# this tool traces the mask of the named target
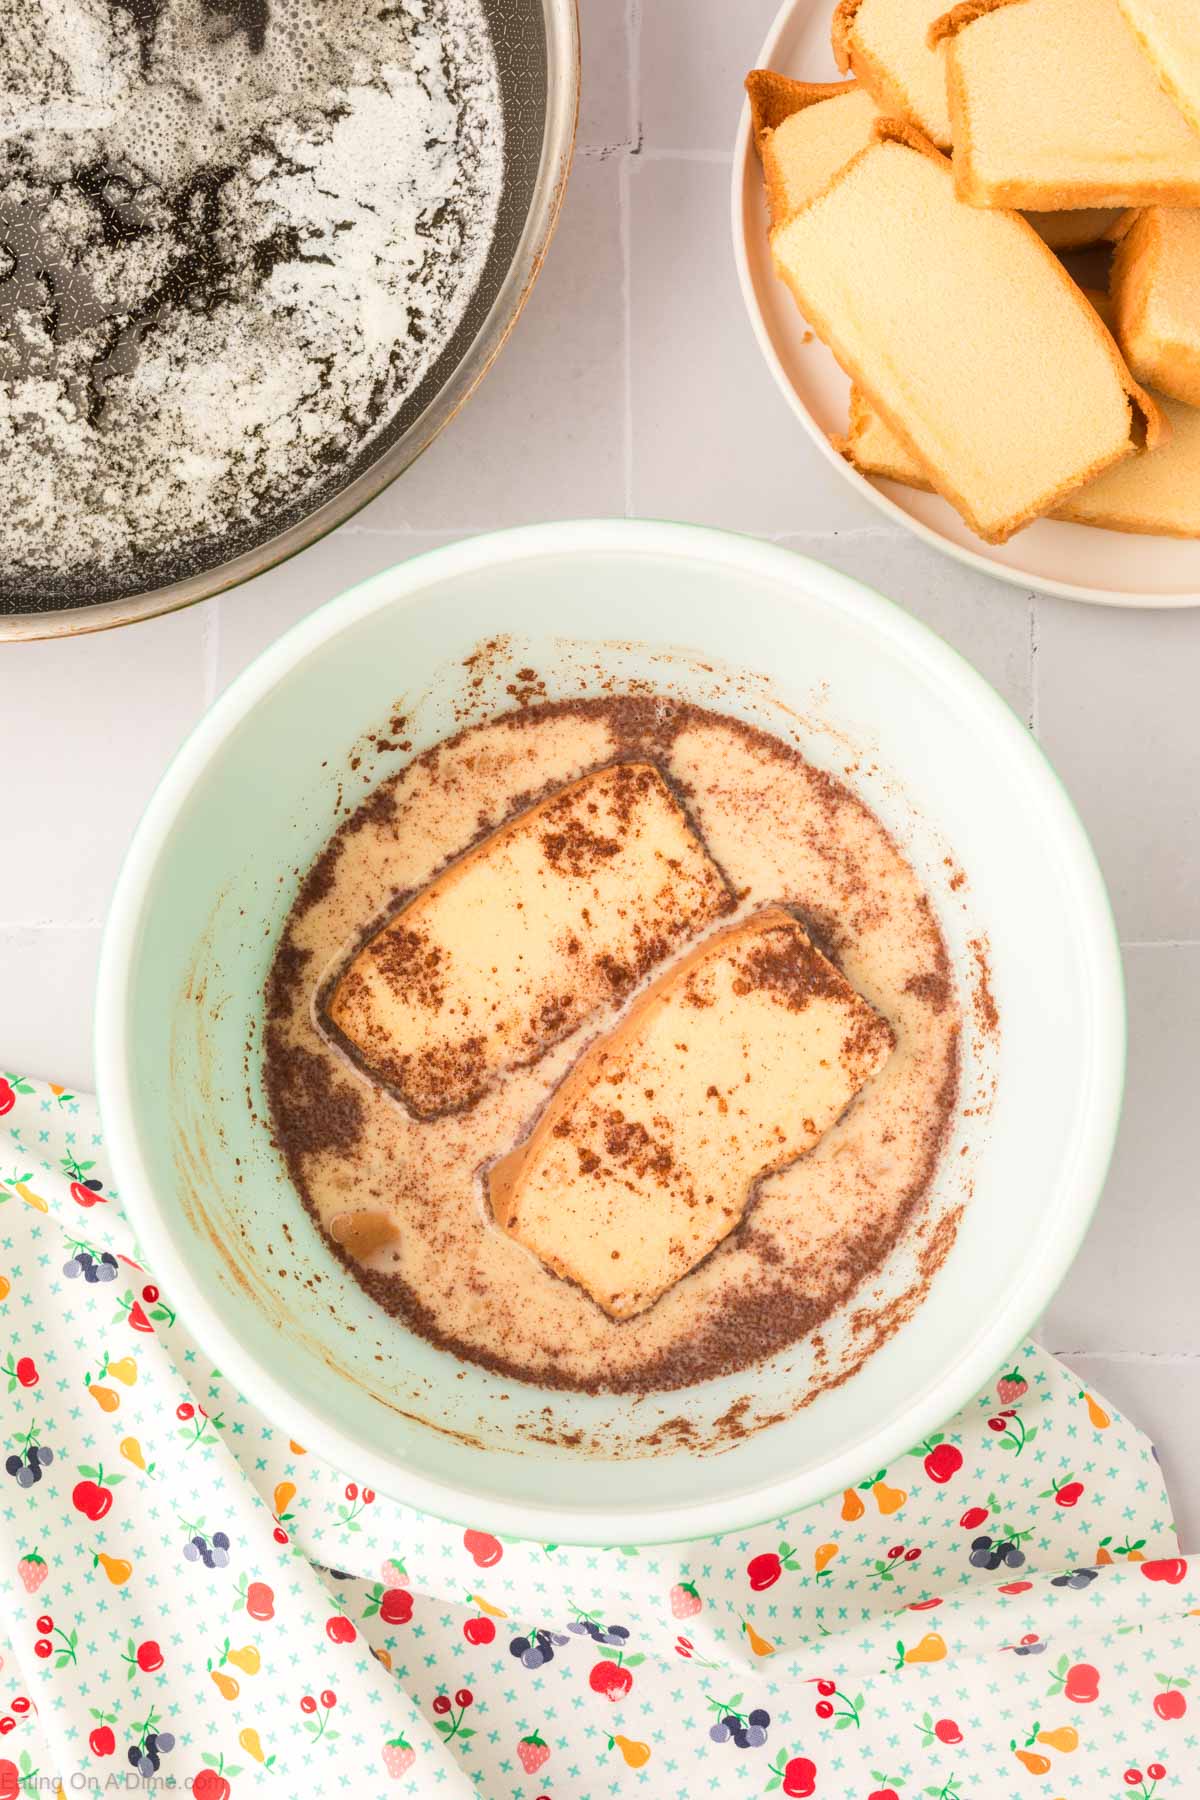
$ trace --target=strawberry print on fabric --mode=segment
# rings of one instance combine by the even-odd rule
[[[812,1509],[702,1542],[582,1550],[524,1541],[427,1517],[334,1468],[253,1409],[195,1343],[136,1246],[108,1168],[92,1099],[7,1072],[0,1082],[0,1405],[5,1503],[0,1509],[0,1799],[121,1780],[170,1782],[202,1800],[245,1800],[246,1795],[483,1796],[485,1800],[702,1800],[773,1793],[816,1800],[1115,1800],[1200,1795],[1200,1739],[1191,1731],[1200,1665],[1200,1565],[1181,1554],[1158,1462],[1145,1438],[1043,1351],[1026,1344],[963,1413],[900,1458]]]

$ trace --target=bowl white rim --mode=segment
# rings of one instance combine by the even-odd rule
[[[1125,1015],[1121,957],[1108,895],[1087,834],[1051,764],[1011,708],[961,656],[920,621],[855,579],[788,549],[712,528],[650,521],[584,520],[520,527],[435,548],[370,578],[324,604],[263,651],[216,700],[178,749],[153,794],[123,858],[104,931],[96,993],[94,1047],[103,1125],[121,1196],[155,1277],[171,1292],[190,1331],[258,1409],[332,1464],[399,1500],[444,1519],[526,1538],[577,1544],[652,1543],[708,1536],[793,1512],[859,1480],[868,1466],[881,1468],[940,1427],[980,1391],[1040,1315],[1082,1243],[1098,1200],[1114,1147],[1124,1081]],[[819,1469],[684,1507],[559,1512],[553,1504],[511,1504],[407,1472],[391,1458],[353,1441],[330,1414],[297,1400],[244,1351],[176,1248],[153,1189],[141,1144],[129,1071],[131,1052],[125,1002],[154,861],[211,756],[265,693],[301,659],[347,627],[383,608],[411,603],[429,585],[508,560],[632,551],[711,562],[792,582],[807,572],[875,634],[905,642],[907,649],[1012,731],[1013,756],[1026,760],[1058,815],[1073,869],[1079,938],[1096,985],[1098,1030],[1087,1050],[1091,1067],[1089,1119],[1071,1182],[1074,1204],[1058,1208],[1048,1235],[995,1316],[983,1324],[939,1382],[916,1396],[886,1428],[856,1443]]]
[[[970,568],[1021,589],[1092,604],[1143,610],[1169,610],[1200,606],[1200,592],[1165,595],[1133,595],[1041,576],[993,559],[942,534],[901,507],[841,455],[804,404],[774,346],[764,319],[746,251],[747,223],[743,204],[748,161],[757,161],[752,141],[749,101],[744,101],[733,150],[731,181],[731,229],[734,258],[744,306],[759,349],[781,394],[826,462],[878,510],[935,549]],[[811,5],[813,0],[784,0],[761,47],[756,67],[773,67],[778,44],[799,5]]]

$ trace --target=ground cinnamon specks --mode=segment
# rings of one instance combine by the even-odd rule
[[[356,1146],[363,1121],[363,1105],[359,1093],[346,1082],[331,1083],[327,1066],[320,1057],[298,1045],[283,1042],[276,1027],[269,1024],[266,1035],[267,1089],[277,1136],[287,1145],[290,1158],[302,1158],[325,1151],[348,1152]]]
[[[954,1221],[917,1243],[920,1267],[907,1292],[877,1304],[870,1281],[900,1242],[924,1228],[926,1201],[958,1103],[958,1017],[949,962],[934,913],[896,847],[856,794],[779,739],[745,722],[646,694],[525,706],[448,738],[377,789],[344,824],[303,884],[272,971],[266,1069],[276,1132],[298,1192],[319,1223],[351,1193],[397,1218],[398,1248],[353,1271],[370,1295],[409,1328],[465,1361],[544,1388],[641,1394],[688,1387],[774,1357],[835,1318],[849,1327],[849,1349],[820,1349],[811,1383],[835,1386],[913,1311],[953,1237]],[[596,1026],[551,1046],[456,1116],[415,1121],[343,1060],[313,1025],[313,987],[377,913],[388,915],[487,833],[590,769],[651,761],[681,800],[743,909],[783,903],[897,1036],[894,1057],[811,1154],[761,1184],[739,1225],[716,1251],[643,1315],[618,1324],[577,1288],[553,1276],[488,1222],[477,1175],[522,1138]],[[661,1152],[651,1115],[610,1120],[608,1155],[646,1163]],[[614,1014],[671,947],[650,943],[610,970]],[[796,1004],[830,973],[815,953],[802,970],[761,967],[750,978],[783,981]],[[490,693],[504,691],[502,644],[483,646],[466,675]],[[747,1388],[747,1406],[728,1408],[713,1441],[761,1427]],[[710,1441],[665,1424],[649,1436],[706,1449]],[[560,854],[605,860],[587,832]],[[378,861],[375,888],[363,884],[365,856]]]
[[[770,990],[793,1011],[802,1012],[813,998],[839,996],[844,990],[842,979],[824,957],[814,952],[805,953],[797,946],[796,935],[790,933],[785,941],[777,942],[773,939],[756,944],[747,955],[747,992],[750,985]]]
[[[434,1011],[442,1004],[443,988],[440,972],[443,952],[427,935],[416,931],[397,929],[380,938],[377,959],[382,975],[399,991],[401,987],[414,1003]]]
[[[986,938],[981,936],[971,939],[968,946],[976,963],[976,976],[974,986],[974,1010],[977,1024],[982,1032],[994,1037],[998,1033],[1000,1020],[991,985],[990,947]]]

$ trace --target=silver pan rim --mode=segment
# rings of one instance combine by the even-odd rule
[[[546,45],[547,89],[541,156],[525,223],[511,262],[485,318],[464,356],[427,406],[403,434],[342,489],[296,523],[235,558],[167,584],[113,600],[53,611],[0,614],[0,642],[43,639],[89,634],[160,616],[217,596],[285,562],[346,522],[411,466],[461,410],[498,355],[525,305],[549,248],[561,207],[574,150],[580,87],[580,53],[577,0],[542,0]]]

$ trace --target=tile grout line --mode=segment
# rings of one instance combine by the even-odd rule
[[[94,920],[66,920],[0,921],[0,934],[24,932],[60,931],[86,931],[103,929],[104,919]]]
[[[875,524],[825,531],[799,531],[793,528],[777,531],[741,526],[737,528],[741,534],[753,536],[764,542],[779,544],[832,544],[842,540],[872,538],[889,539],[898,543],[909,541],[909,534],[898,528]],[[459,524],[434,527],[406,525],[367,526],[349,522],[339,528],[339,535],[450,539],[485,534],[501,528],[496,524]]]
[[[440,526],[418,526],[407,524],[399,524],[380,526],[364,525],[349,521],[338,528],[338,536],[435,538],[456,540],[460,537],[480,535],[503,527],[497,525],[455,524]]]
[[[1121,939],[1121,948],[1127,950],[1187,949],[1200,948],[1200,940],[1194,939],[1132,940]]]
[[[641,112],[641,31],[644,0],[626,0],[625,16],[627,61],[627,100],[628,106],[627,123],[631,136],[630,153],[636,155],[642,151],[644,133]]]
[[[832,543],[844,539],[873,537],[903,543],[906,539],[911,541],[910,534],[901,528],[882,524],[870,524],[823,531],[800,531],[793,529],[774,532],[750,532],[764,541],[778,544],[801,543]]]
[[[1168,1367],[1184,1367],[1194,1364],[1200,1367],[1200,1351],[1154,1352],[1103,1350],[1052,1349],[1050,1353],[1056,1357],[1071,1359],[1075,1361],[1102,1360],[1120,1364],[1136,1365],[1141,1364],[1158,1364]]]
[[[731,166],[733,158],[730,150],[678,149],[648,146],[639,143],[636,153],[651,162],[666,162],[670,161],[706,165]]]
[[[583,160],[601,162],[619,157],[637,153],[638,149],[636,142],[631,139],[609,144],[576,144],[574,154]]]
[[[633,517],[634,460],[632,302],[632,159],[641,149],[640,96],[640,52],[641,0],[627,0],[625,19],[628,80],[627,85],[628,124],[633,140],[630,150],[622,155],[618,172],[618,204],[622,283],[621,292],[623,342],[623,419],[622,423],[623,507],[626,517]]]

